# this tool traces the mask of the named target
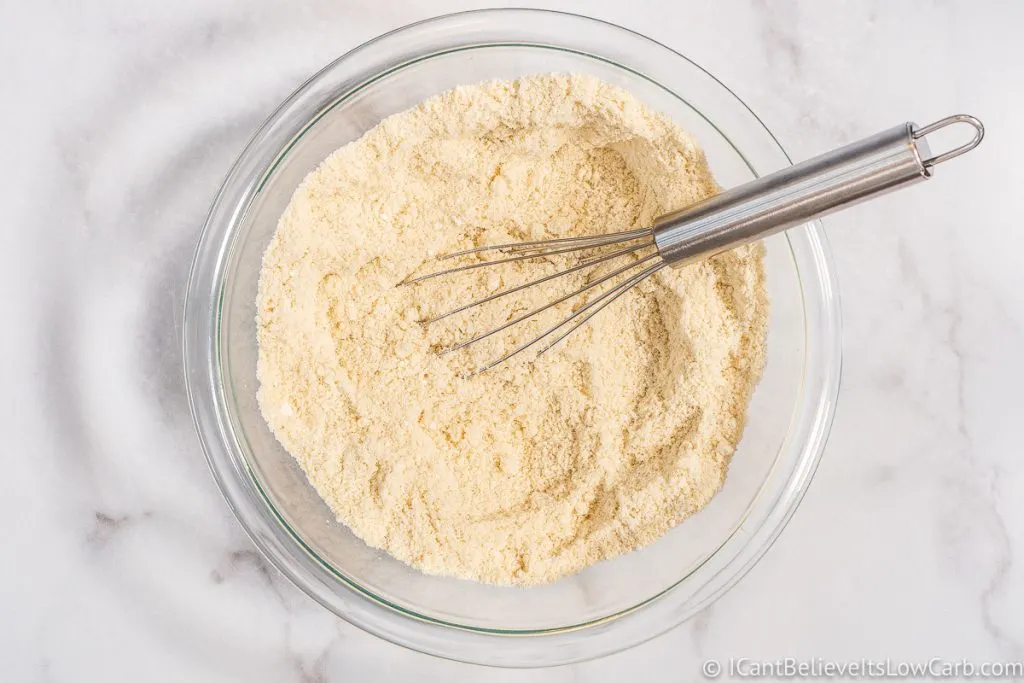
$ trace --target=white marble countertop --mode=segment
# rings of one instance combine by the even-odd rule
[[[608,680],[698,680],[704,658],[926,659],[1024,660],[1024,286],[1024,135],[1016,118],[1024,108],[1024,4],[1015,0],[896,2],[569,0],[546,5],[611,20],[665,42],[711,70],[750,104],[798,159],[910,118],[923,121],[965,111],[984,119],[989,135],[979,150],[943,168],[933,182],[828,220],[844,301],[845,369],[837,417],[820,469],[802,506],[774,547],[738,586],[696,619],[643,646],[603,660],[544,672],[492,671],[432,658],[388,644],[335,619],[263,562],[217,492],[194,434],[183,391],[179,336],[182,296],[191,252],[214,191],[244,142],[270,109],[315,69],[367,38],[420,18],[479,5],[457,0],[300,1],[200,0],[151,2],[67,1],[0,5],[0,122],[5,133],[0,201],[6,216],[0,229],[0,423],[3,427],[0,681],[123,681]]]

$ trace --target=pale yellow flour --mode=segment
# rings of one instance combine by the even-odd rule
[[[678,271],[665,270],[628,293],[535,363],[530,352],[468,380],[463,374],[567,314],[569,304],[463,352],[438,357],[434,352],[581,285],[588,275],[576,274],[424,328],[417,320],[565,266],[554,259],[400,286],[409,276],[439,267],[429,256],[481,244],[649,227],[655,217],[717,192],[701,151],[683,131],[624,91],[589,77],[557,75],[461,87],[385,120],[365,136],[330,155],[297,189],[264,256],[258,296],[259,402],[268,424],[337,516],[360,538],[423,571],[498,584],[533,584],[551,581],[647,544],[705,505],[721,486],[744,424],[746,407],[763,365],[767,312],[760,245],[747,246]]]

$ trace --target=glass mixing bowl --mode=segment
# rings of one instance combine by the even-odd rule
[[[622,28],[578,15],[516,9],[468,12],[432,19],[391,32],[350,52],[316,74],[274,112],[243,151],[216,198],[196,251],[186,301],[184,340],[186,379],[196,426],[216,480],[235,515],[270,561],[306,593],[342,618],[394,643],[447,658],[504,666],[544,666],[579,661],[633,646],[686,620],[721,595],[758,561],[793,514],[816,468],[830,426],[840,377],[840,314],[832,264],[820,224],[812,223],[767,240],[767,282],[772,303],[766,369],[750,406],[748,423],[723,488],[709,506],[650,546],[541,588],[501,588],[423,574],[360,541],[336,520],[268,429],[256,404],[255,300],[262,255],[279,217],[301,179],[335,149],[359,137],[384,118],[454,86],[545,72],[586,72],[631,91],[650,106],[670,116],[698,139],[721,186],[734,186],[791,163],[777,141],[746,105],[712,75],[669,48]]]

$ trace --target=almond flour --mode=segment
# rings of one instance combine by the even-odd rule
[[[707,197],[718,190],[700,150],[686,133],[629,94],[590,77],[556,75],[460,87],[396,115],[328,157],[296,190],[265,253],[258,295],[259,403],[269,426],[340,520],[366,542],[425,572],[499,584],[527,585],[549,582],[650,543],[707,504],[721,486],[744,425],[746,407],[764,363],[767,311],[761,245],[746,246],[680,270],[664,270],[632,290],[535,363],[528,352],[481,375],[464,380],[464,372],[564,317],[571,302],[462,352],[438,356],[433,352],[580,286],[587,276],[575,275],[424,328],[416,320],[564,267],[564,263],[524,263],[413,286],[398,286],[409,276],[432,268],[431,255],[482,244],[606,232],[650,226],[656,216]]]

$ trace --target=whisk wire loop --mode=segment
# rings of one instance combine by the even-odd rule
[[[621,267],[593,281],[578,289],[506,322],[501,325],[455,345],[442,350],[442,354],[460,350],[468,346],[525,321],[557,305],[569,300],[594,288],[613,278],[654,259],[659,258],[656,253]],[[505,357],[497,362],[501,362],[520,350],[524,349],[550,332],[549,331]]]
[[[503,297],[558,278],[614,259],[653,246],[653,237],[646,242],[602,256],[587,260],[576,265],[549,275],[545,276],[494,294],[447,311],[422,322],[427,325],[461,312]]]
[[[630,289],[666,266],[662,261],[649,266],[639,273],[610,289],[587,303],[564,320],[550,327],[538,335],[523,343],[499,358],[479,368],[469,375],[471,377],[491,369],[536,344],[565,325],[582,316],[586,315],[568,330],[542,349],[538,354],[542,354],[580,328],[595,315]]]

